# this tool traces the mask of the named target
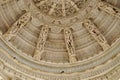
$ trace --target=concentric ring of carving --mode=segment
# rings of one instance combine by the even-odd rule
[[[79,10],[80,9],[81,9],[85,2],[85,0],[33,0],[33,1],[35,4],[39,9],[42,13],[49,15],[53,17],[58,17],[56,18],[63,17],[70,16],[78,12]]]
[[[40,1],[36,0],[31,0],[31,2],[29,6],[30,11],[32,11],[33,15],[38,18],[39,18],[40,21],[44,23],[52,26],[56,26],[63,27],[67,25],[68,26],[70,26],[79,21],[85,20],[83,19],[87,16],[84,16],[89,14],[87,13],[92,11],[91,10],[95,8],[97,5],[95,4],[99,1],[94,0],[90,1],[92,0],[61,0],[55,1],[57,0],[52,0],[46,1],[48,0],[41,0],[43,1],[39,0]],[[48,6],[49,3],[49,8]]]
[[[1,48],[0,49],[0,63],[0,69],[8,71],[8,73],[11,73],[18,77],[22,78],[26,80],[32,80],[28,78],[34,78],[36,80],[41,78],[47,80],[93,80],[100,76],[101,80],[104,74],[107,80],[109,76],[112,76],[113,72],[111,70],[118,67],[119,69],[120,59],[120,37],[119,26],[120,20],[120,15],[119,9],[112,5],[108,3],[104,2],[97,2],[97,0],[60,0],[31,0],[34,1],[33,5],[29,5],[29,9],[22,13],[19,13],[21,17],[17,18],[10,24],[8,24],[10,15],[6,15],[5,12],[4,16],[2,11],[6,11],[6,9],[1,9],[1,15],[4,23],[10,26],[6,27],[4,24],[1,28],[0,43]],[[88,4],[86,6],[82,7],[84,5],[83,1],[87,1]],[[5,4],[0,7],[3,8],[7,5],[6,1],[2,3],[4,3]],[[15,2],[23,6],[24,5],[18,2],[23,0],[19,0]],[[108,22],[109,19],[112,22]],[[22,46],[21,43],[25,43]],[[112,73],[108,76],[109,73]],[[11,10],[14,8],[10,8]],[[67,25],[71,23],[71,25]],[[76,16],[71,16],[74,15]]]

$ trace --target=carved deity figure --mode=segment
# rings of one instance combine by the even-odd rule
[[[97,27],[90,19],[86,20],[83,22],[83,27],[84,25],[89,32],[95,39],[103,48],[105,51],[108,47],[109,49],[109,44],[108,44],[106,39],[105,38],[100,32],[97,28]]]
[[[76,61],[75,49],[73,41],[73,38],[71,30],[72,29],[66,28],[64,30],[65,42],[68,53],[71,64],[72,62],[76,62],[77,60]]]
[[[104,2],[100,2],[98,6],[99,8],[114,16],[115,16],[120,19],[120,10],[116,7],[115,7],[112,5],[108,3]]]
[[[44,48],[48,34],[49,30],[49,27],[47,25],[43,25],[41,30],[39,36],[37,43],[36,49],[35,50],[34,57],[36,60],[40,60],[41,58],[42,53],[44,52]]]
[[[8,30],[4,35],[4,37],[6,40],[10,40],[12,37],[16,36],[18,32],[19,32],[21,28],[25,26],[29,21],[31,17],[31,15],[28,11],[28,13],[26,13],[17,20]]]

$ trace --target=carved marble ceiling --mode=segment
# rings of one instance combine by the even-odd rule
[[[120,77],[120,19],[120,0],[0,0],[0,76],[0,80],[58,80],[118,80]]]

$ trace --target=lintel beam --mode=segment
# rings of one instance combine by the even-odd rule
[[[120,9],[114,6],[109,3],[104,1],[100,1],[98,4],[98,8],[101,10],[105,11],[107,13],[120,19]]]

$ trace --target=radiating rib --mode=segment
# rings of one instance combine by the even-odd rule
[[[29,12],[28,12],[24,14],[12,25],[4,35],[4,37],[6,40],[10,40],[11,38],[16,36],[17,34],[21,29],[22,28],[30,21],[31,17],[31,13]]]
[[[41,56],[44,51],[44,47],[48,36],[49,28],[47,25],[43,25],[41,30],[39,36],[36,47],[34,54],[33,58],[34,56],[34,59],[39,60],[41,59]]]
[[[89,32],[100,45],[103,49],[104,50],[108,49],[110,46],[105,38],[98,29],[96,25],[89,19],[88,19],[84,21],[83,24],[83,25]]]
[[[69,62],[72,63],[76,62],[77,60],[75,52],[75,46],[74,45],[72,32],[70,28],[65,28],[64,30],[64,34],[66,47],[69,57]]]
[[[56,6],[56,4],[54,3],[51,8],[49,12],[49,16],[50,15],[53,13]]]
[[[99,9],[104,11],[107,12],[107,13],[112,15],[115,16],[120,19],[120,9],[106,2],[102,1],[100,1],[98,5],[98,7]]]

